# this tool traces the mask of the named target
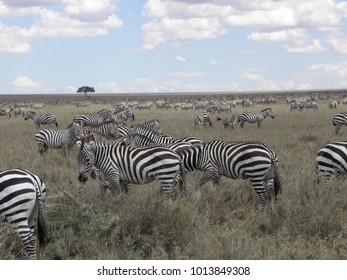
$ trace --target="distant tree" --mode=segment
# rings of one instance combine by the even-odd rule
[[[89,98],[91,97],[86,93],[94,93],[95,91],[94,87],[84,86],[82,87],[80,87],[77,91],[77,93],[84,93],[84,95]]]

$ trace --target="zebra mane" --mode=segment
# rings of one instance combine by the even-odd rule
[[[260,111],[261,112],[268,111],[269,110],[273,110],[270,108],[266,108]]]
[[[36,114],[38,114],[36,112],[32,111],[27,111],[27,113]]]
[[[132,140],[136,137],[138,137],[138,138],[147,140],[153,144],[155,144],[155,143],[152,138],[146,135],[145,135],[138,133],[134,132],[128,135],[130,137],[127,139]]]

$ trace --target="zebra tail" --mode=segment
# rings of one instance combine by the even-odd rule
[[[273,164],[274,170],[274,183],[275,199],[277,195],[281,193],[282,189],[281,181],[280,180],[279,176],[278,167],[276,162],[271,163]]]
[[[58,123],[56,121],[55,123],[56,127],[58,127]]]
[[[179,184],[180,191],[184,196],[186,193],[186,187],[187,183],[186,178],[186,170],[183,164],[183,162],[181,162],[180,165],[180,170],[181,176]]]
[[[47,244],[47,239],[48,241],[47,234],[47,230],[45,221],[42,210],[39,210],[37,223],[38,231],[38,237],[40,246],[43,246]]]

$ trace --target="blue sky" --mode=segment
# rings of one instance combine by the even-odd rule
[[[26,94],[73,93],[82,85],[92,86],[100,93],[202,92],[211,91],[249,91],[347,88],[347,1],[319,0],[213,0],[209,1],[197,0],[53,0],[0,0],[0,59],[1,63],[0,94]]]

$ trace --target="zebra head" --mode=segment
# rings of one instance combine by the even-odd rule
[[[33,117],[36,113],[32,111],[27,111],[24,117],[24,120],[28,120],[28,119]]]
[[[86,143],[83,141],[79,141],[78,140],[77,145],[79,148],[79,152],[77,156],[78,166],[79,164],[79,173],[78,180],[83,183],[85,183],[88,179],[88,175],[91,171],[93,166],[94,166],[94,161],[95,157],[94,154],[95,142],[93,141]]]
[[[261,111],[261,112],[265,118],[266,117],[269,116],[269,117],[274,118],[276,117],[274,115],[271,108],[267,108]]]

